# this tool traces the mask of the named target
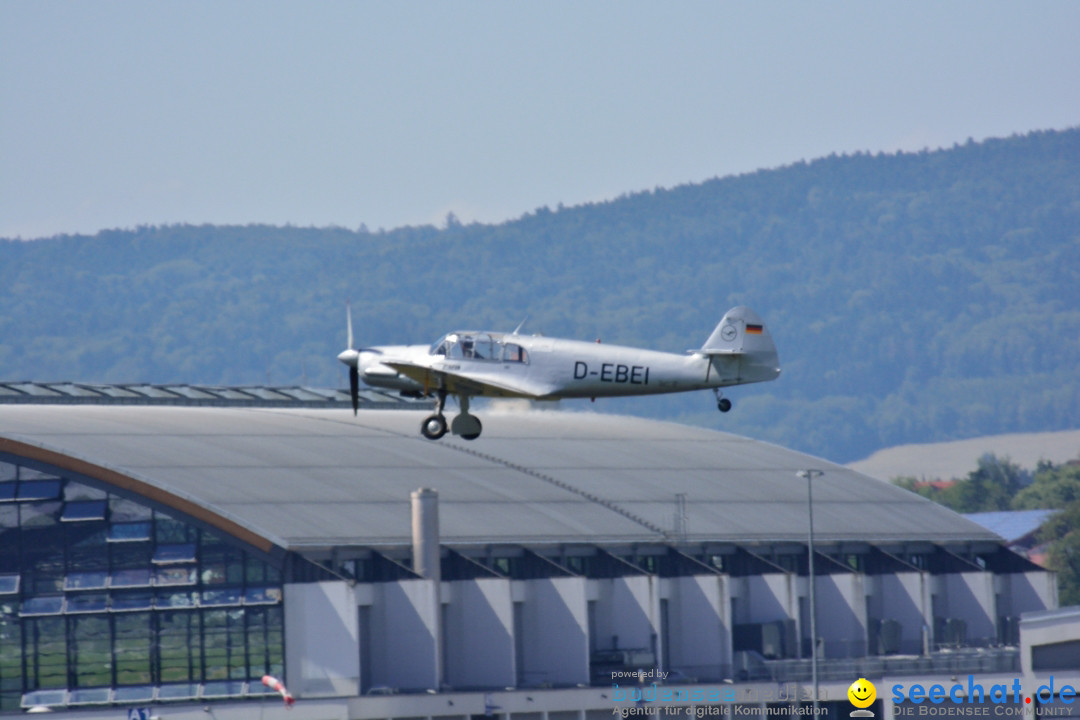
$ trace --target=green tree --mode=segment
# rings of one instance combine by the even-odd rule
[[[1058,573],[1059,605],[1063,606],[1080,604],[1080,501],[1075,501],[1066,506],[1063,510],[1050,518],[1040,531],[1040,539],[1048,543],[1048,567]]]
[[[1033,483],[1019,492],[1013,500],[1012,509],[1055,509],[1064,508],[1073,503],[1080,501],[1080,463],[1073,463],[1057,466],[1041,461],[1035,473]]]
[[[1023,485],[1025,474],[1021,468],[1007,459],[999,458],[992,454],[987,454],[979,458],[976,469],[968,473],[967,478],[957,481],[948,487],[937,487],[924,483],[919,483],[913,478],[899,478],[892,480],[896,484],[961,513],[969,513],[1008,510],[1015,496]]]

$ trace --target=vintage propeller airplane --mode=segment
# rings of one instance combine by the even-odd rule
[[[730,411],[731,401],[720,392],[722,387],[773,380],[781,374],[775,344],[761,319],[751,309],[740,306],[728,311],[700,349],[688,351],[686,355],[590,342],[519,334],[520,327],[512,333],[465,331],[449,333],[430,345],[386,346],[354,349],[351,310],[347,305],[347,348],[337,358],[349,368],[350,390],[354,414],[358,408],[359,380],[372,387],[397,390],[407,396],[436,398],[436,410],[421,423],[421,434],[434,441],[449,432],[471,441],[481,435],[481,421],[469,412],[470,397],[524,398],[546,400],[655,394],[713,389],[720,412]],[[449,393],[458,397],[461,412],[448,424],[443,411]]]

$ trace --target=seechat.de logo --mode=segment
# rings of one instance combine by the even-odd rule
[[[876,688],[872,683],[864,678],[859,678],[848,688],[848,696],[850,703],[858,709],[850,713],[850,717],[875,717],[874,712],[866,709],[876,700]]]

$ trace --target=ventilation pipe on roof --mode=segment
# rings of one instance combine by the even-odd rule
[[[440,563],[438,508],[438,491],[428,488],[422,488],[411,493],[412,523],[413,571],[424,579],[441,580]]]
[[[444,681],[444,666],[443,653],[444,643],[443,610],[441,600],[441,564],[438,513],[438,491],[428,488],[421,488],[411,493],[413,571],[423,579],[433,581],[434,590],[435,662],[436,689],[440,688]]]

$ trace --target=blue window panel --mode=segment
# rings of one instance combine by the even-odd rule
[[[0,502],[14,501],[16,497],[17,483],[13,482],[0,482]]]
[[[16,574],[5,574],[0,576],[0,595],[7,594],[14,594],[18,593],[20,582],[20,575]]]
[[[197,577],[196,567],[192,566],[176,566],[172,567],[159,567],[154,569],[154,585],[159,587],[164,586],[171,586],[192,585],[196,583]]]
[[[55,500],[60,497],[61,489],[61,480],[42,480],[40,481],[24,481],[19,483],[17,494],[17,499],[21,501],[34,500]]]
[[[110,526],[107,538],[107,542],[130,542],[149,541],[151,536],[151,526],[150,522],[132,522],[128,523],[114,523]]]
[[[159,545],[151,561],[155,564],[190,563],[195,561],[196,557],[196,549],[194,543],[190,544],[171,544]]]
[[[86,589],[102,589],[106,587],[108,576],[107,572],[102,571],[98,572],[68,573],[64,581],[64,591]]]
[[[87,501],[80,501],[66,502],[60,520],[66,522],[105,520],[106,500],[89,500]]]
[[[104,612],[108,607],[108,596],[104,593],[93,593],[89,594],[72,595],[67,597],[66,610],[67,614],[78,613]]]
[[[42,596],[27,599],[23,602],[19,615],[24,616],[47,615],[57,615],[62,613],[64,605],[64,596]]]
[[[110,609],[114,612],[125,612],[144,611],[152,609],[154,605],[154,595],[149,592],[130,592],[126,593],[113,593],[111,597],[111,605]]]
[[[117,570],[112,573],[110,581],[110,587],[148,587],[151,583],[151,570],[148,568],[136,568],[138,569]]]

